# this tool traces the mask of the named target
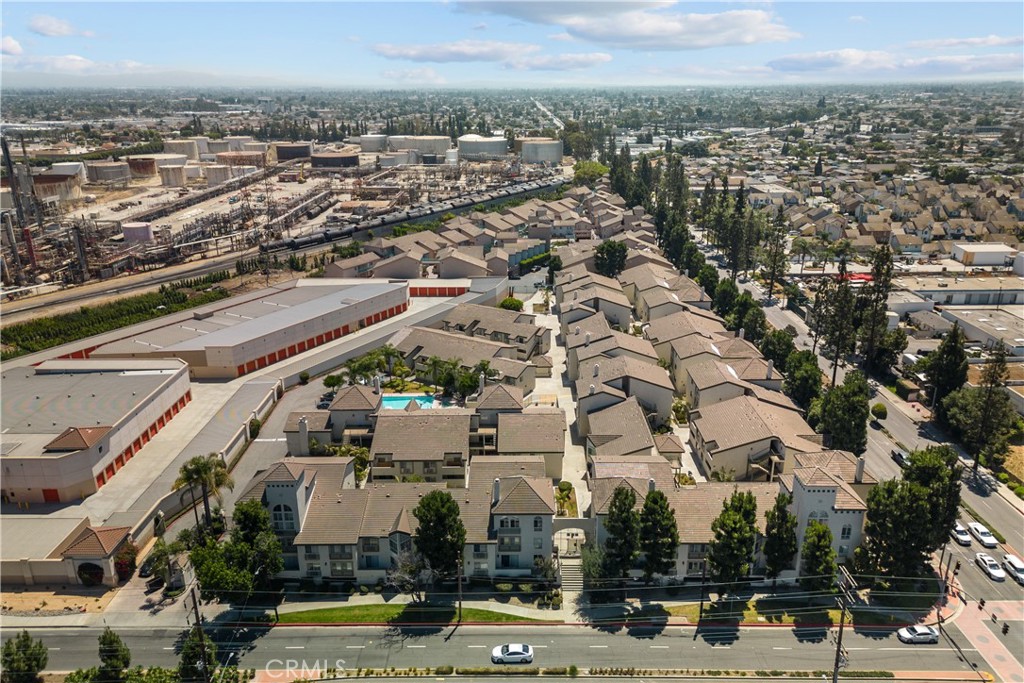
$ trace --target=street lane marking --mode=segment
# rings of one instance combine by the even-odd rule
[[[606,645],[590,645],[589,647],[593,649],[605,649],[609,647]]]
[[[789,647],[776,647],[778,646],[771,648],[774,650],[790,650],[793,648]],[[849,648],[847,649],[851,649],[853,648]]]
[[[346,649],[363,649],[367,646],[363,645],[360,645],[356,646],[346,646]]]
[[[59,647],[48,647],[47,649],[50,651],[59,651],[62,649]]]
[[[488,646],[484,645],[469,645],[466,647],[471,648],[485,648]]]
[[[549,646],[545,645],[536,645],[532,647],[536,648],[534,649],[541,648],[546,648]]]
[[[653,649],[669,649],[669,646],[665,645],[651,645],[650,648]]]
[[[426,645],[408,645],[405,647],[410,648],[426,648]]]
[[[306,647],[304,646],[285,646],[284,650],[285,649],[288,650],[299,649],[303,649]]]

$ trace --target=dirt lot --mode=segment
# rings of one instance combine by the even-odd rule
[[[1011,452],[1004,465],[1005,469],[1020,480],[1024,481],[1024,446],[1011,446]]]
[[[75,585],[73,586],[34,586],[26,588],[15,588],[4,591],[1,602],[3,614],[20,613],[38,614],[42,613],[101,612],[116,594],[117,588],[100,587],[90,588]]]

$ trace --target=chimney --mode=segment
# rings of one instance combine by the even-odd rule
[[[485,386],[485,375],[482,371],[479,375],[479,381],[478,390],[481,395],[484,390]]]
[[[591,337],[591,333],[589,331],[585,333],[585,346],[589,346],[590,341]]]
[[[299,455],[309,455],[309,435],[308,422],[306,416],[301,416],[298,422],[299,434]]]
[[[767,366],[766,379],[771,381],[773,378],[774,364],[774,360],[768,360]]]
[[[581,331],[581,330],[580,326],[577,326],[576,325],[574,334],[577,335],[579,335]]]
[[[858,484],[863,483],[864,472],[865,466],[865,460],[863,456],[859,456],[857,460],[854,482]]]
[[[492,491],[492,505],[495,505],[499,502],[501,490],[499,477],[493,480]]]
[[[599,372],[600,366],[598,363],[595,363],[593,367],[593,374],[594,378],[599,376]]]
[[[648,493],[652,492],[656,490],[656,484],[654,479],[653,478],[649,478],[648,483]]]
[[[739,329],[737,333],[737,337],[742,340],[743,338],[744,340],[745,332],[744,328],[739,328]]]
[[[595,391],[595,386],[594,384],[590,384],[589,386],[589,390],[588,395],[593,395]]]
[[[380,378],[378,374],[373,377],[373,391],[376,395],[381,393]]]

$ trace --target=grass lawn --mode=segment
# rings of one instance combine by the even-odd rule
[[[456,619],[456,607],[449,605],[403,605],[374,604],[337,607],[280,614],[280,623],[361,623],[374,624],[391,622],[396,623],[448,624]],[[463,608],[463,623],[486,622],[498,622],[507,623],[540,621],[515,615],[475,608]]]
[[[762,598],[754,601],[721,601],[705,603],[704,616],[705,621],[757,623],[790,624],[798,627],[804,625],[839,624],[840,611],[833,607],[818,605],[808,605],[806,601],[783,598]],[[852,618],[848,615],[847,620],[859,625],[887,625],[907,622],[908,612],[927,612],[937,596],[922,595],[918,596],[899,596],[901,603],[885,605],[900,611],[897,615],[871,610],[853,608]],[[698,623],[700,608],[698,602],[666,607],[670,616],[683,617],[692,623]]]

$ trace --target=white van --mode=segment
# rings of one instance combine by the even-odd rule
[[[1003,564],[1008,574],[1019,583],[1024,585],[1024,561],[1014,555],[1008,554],[1004,556]]]

